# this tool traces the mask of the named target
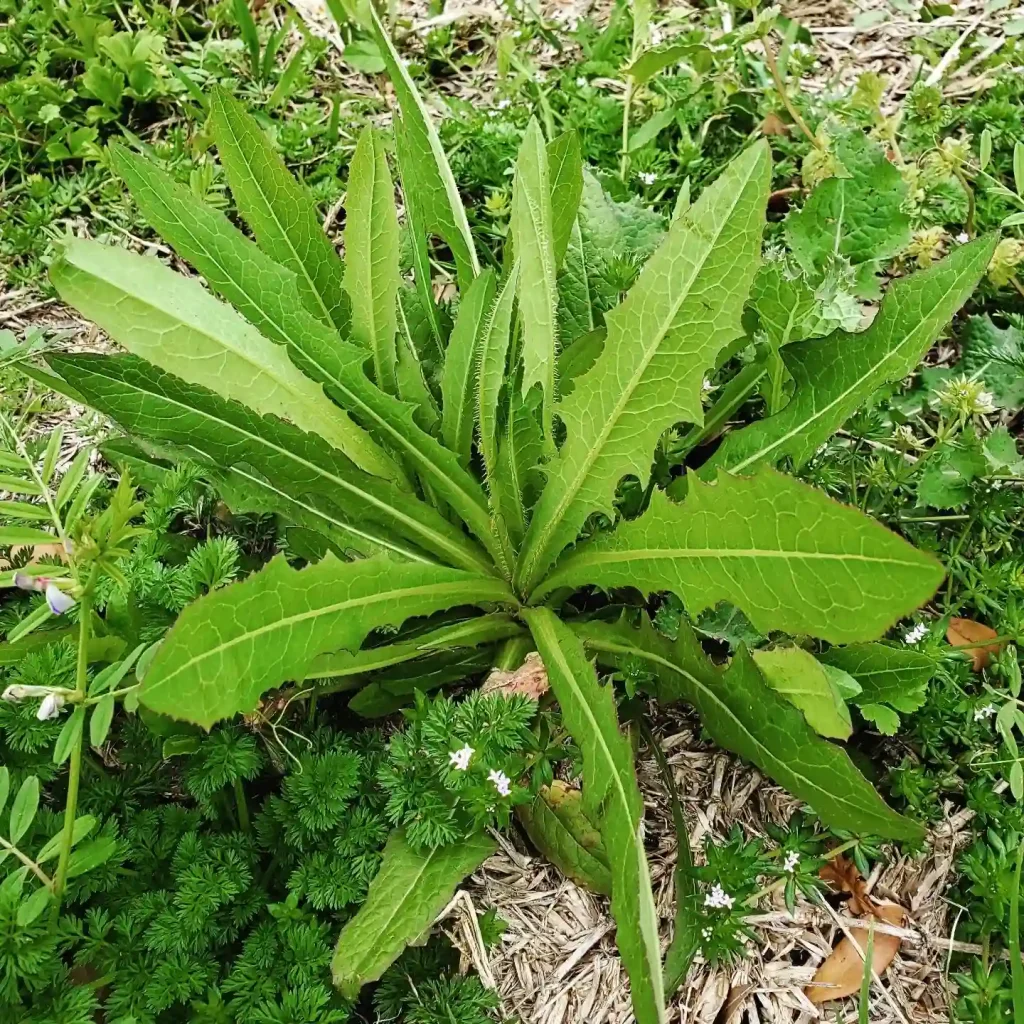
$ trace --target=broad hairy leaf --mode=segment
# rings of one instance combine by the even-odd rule
[[[213,289],[233,305],[264,337],[287,347],[297,365],[323,363],[325,353],[334,353],[340,342],[334,327],[315,316],[301,300],[300,279],[290,270],[272,259],[228,221],[228,217],[204,203],[159,168],[117,144],[110,145],[111,163],[127,184],[148,222],[172,245],[180,257],[195,266]],[[397,466],[371,438],[352,424],[346,454],[364,470],[393,479],[402,479]]]
[[[382,141],[372,127],[366,126],[361,133],[350,164],[346,208],[345,242],[346,264],[345,289],[351,302],[351,338],[371,353],[375,380],[380,388],[393,394],[397,391],[396,366],[397,301],[400,278],[400,251],[399,228],[393,186]]]
[[[559,297],[559,317],[560,335],[564,344],[568,345],[577,338],[593,331],[599,324],[599,313],[596,300],[592,290],[592,254],[584,240],[578,217],[571,227],[566,249],[563,256],[558,279]]]
[[[608,897],[612,892],[612,881],[607,857],[598,828],[582,810],[582,792],[557,779],[549,786],[542,786],[532,802],[517,807],[517,815],[532,842],[565,876],[577,884]]]
[[[758,265],[770,168],[769,148],[760,142],[733,161],[682,218],[673,224],[664,243],[649,260],[623,302],[607,316],[607,339],[600,357],[557,410],[566,427],[566,440],[548,472],[548,481],[535,510],[517,569],[517,585],[529,592],[564,547],[573,542],[588,516],[595,511],[611,512],[614,493],[621,477],[633,473],[646,485],[656,444],[663,431],[679,421],[702,423],[701,387],[704,375],[722,348],[743,333],[740,318],[745,295]]]
[[[177,274],[154,259],[90,241],[72,240],[50,270],[51,278],[61,296],[132,353],[189,382],[206,387],[225,398],[241,402],[260,413],[274,415],[321,436],[365,467],[386,476],[395,474],[393,463],[371,443],[363,431],[294,365],[282,348],[263,336],[229,306],[213,297],[195,280]]]
[[[1005,328],[998,328],[988,315],[968,317],[962,336],[963,350],[960,368],[973,379],[985,381],[986,388],[992,392],[999,407],[1014,410],[1024,407],[1024,332],[1012,325]]]
[[[219,157],[224,167],[237,208],[252,230],[262,250],[275,261],[296,274],[300,293],[308,309],[322,320],[344,331],[349,321],[343,291],[344,265],[321,228],[314,203],[304,188],[290,173],[258,123],[248,111],[222,89],[216,88],[211,95],[211,123]]]
[[[457,844],[432,850],[416,850],[409,845],[400,830],[389,837],[378,872],[370,885],[367,899],[342,930],[332,962],[332,980],[346,998],[355,1000],[364,984],[377,980],[408,946],[421,940],[454,894],[458,885],[495,851],[497,843],[487,835],[476,834]]]
[[[472,451],[477,367],[480,360],[480,346],[487,342],[489,332],[484,327],[494,296],[495,286],[493,270],[487,269],[480,274],[461,297],[457,318],[446,349],[441,384],[442,406],[442,437],[446,446],[458,456],[463,464],[468,466]]]
[[[615,669],[639,662],[654,675],[653,695],[661,702],[686,701],[698,710],[705,728],[717,744],[748,759],[778,783],[811,806],[828,826],[897,839],[912,839],[922,835],[921,826],[891,810],[840,747],[819,737],[805,721],[803,714],[767,685],[746,649],[742,645],[726,670],[720,669],[708,659],[685,619],[680,620],[678,636],[674,641],[657,632],[645,616],[636,628],[621,619],[617,623],[591,622],[574,626],[601,663]]]
[[[848,708],[824,667],[813,655],[799,647],[791,646],[752,651],[752,657],[766,682],[801,711],[810,726],[821,736],[843,740],[848,739],[852,732],[852,723]]]
[[[825,338],[787,346],[782,357],[797,386],[794,396],[781,412],[731,433],[701,471],[703,475],[718,467],[739,473],[789,456],[799,468],[881,386],[901,380],[915,368],[934,340],[975,288],[993,252],[996,240],[987,237],[960,247],[937,265],[891,284],[870,327],[857,335],[838,330]]]
[[[723,601],[738,606],[762,634],[775,630],[821,637],[835,643],[871,640],[931,597],[945,574],[940,564],[867,516],[790,477],[766,469],[750,479],[721,474],[713,485],[692,477],[686,501],[676,504],[656,490],[646,513],[578,546],[555,568],[535,597],[564,586],[634,587],[644,592],[671,591],[679,596],[692,616]]]
[[[536,384],[540,384],[543,394],[543,419],[546,435],[550,440],[552,409],[556,399],[555,365],[557,354],[557,295],[551,190],[547,151],[539,124],[534,117],[528,125],[517,159],[513,186],[511,226],[519,269],[518,282],[519,307],[522,329],[523,395]]]
[[[487,480],[490,488],[498,466],[499,418],[499,402],[505,378],[513,325],[513,312],[517,287],[518,266],[514,264],[498,292],[479,339],[478,375],[475,388],[477,432]]]
[[[477,572],[493,571],[484,552],[430,506],[387,481],[367,475],[320,438],[270,416],[261,416],[244,406],[221,398],[208,390],[191,385],[133,356],[49,355],[51,368],[74,385],[84,400],[136,435],[189,448],[194,462],[210,461],[266,493],[267,509],[287,515],[290,505],[305,501],[311,514],[318,513],[338,527],[353,526],[386,549],[393,549],[393,534],[410,539],[437,559]]]
[[[657,914],[643,841],[643,803],[636,780],[631,745],[619,729],[612,687],[602,687],[578,637],[548,609],[538,608],[523,612],[548,674],[549,681],[560,706],[564,723],[583,755],[583,811],[599,828],[611,871],[613,916],[616,920],[618,949],[629,976],[633,1010],[638,1024],[660,1024],[666,1019]]]
[[[396,144],[404,191],[415,233],[437,234],[449,245],[457,265],[460,288],[465,289],[479,272],[480,268],[467,217],[456,183],[439,138],[422,99],[402,59],[398,54],[375,9],[371,3],[368,7],[372,31],[387,69],[399,105],[395,120]],[[417,276],[421,277],[422,268],[417,266]],[[426,282],[429,295],[429,276]]]
[[[301,678],[313,659],[329,650],[358,647],[373,628],[399,625],[408,618],[459,606],[510,603],[507,587],[493,578],[453,569],[375,558],[345,564],[330,554],[319,562],[294,571],[281,556],[242,582],[216,590],[187,607],[167,635],[143,678],[140,701],[152,710],[210,728],[217,720],[253,710],[261,694],[289,679]]]
[[[583,167],[578,134],[574,129],[558,135],[547,146],[547,159],[549,172],[552,219],[552,243],[556,268],[562,264],[574,225],[576,224],[583,187]]]

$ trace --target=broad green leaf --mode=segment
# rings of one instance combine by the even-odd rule
[[[546,148],[550,182],[552,221],[552,242],[556,269],[562,264],[573,228],[576,223],[583,187],[583,167],[578,134],[574,129],[559,135],[549,143]]]
[[[910,218],[902,209],[908,189],[898,169],[888,159],[883,149],[858,128],[844,132],[831,141],[832,159],[838,161],[837,174],[822,181],[814,190],[802,209],[788,215],[784,227],[786,239],[798,261],[807,273],[821,273],[830,260],[841,256],[857,267],[862,264],[865,285],[880,262],[898,254],[910,240]]]
[[[752,652],[753,658],[765,681],[801,711],[810,726],[821,736],[843,740],[848,739],[852,732],[852,723],[848,708],[824,667],[813,655],[799,647],[780,647]]]
[[[51,520],[50,512],[45,506],[16,501],[0,500],[0,517],[27,520]]]
[[[416,850],[407,843],[401,831],[395,831],[389,838],[380,868],[372,882],[365,902],[342,930],[332,962],[333,981],[344,997],[355,1000],[364,984],[377,980],[408,946],[421,940],[454,893],[458,885],[495,851],[496,843],[488,835],[476,834],[455,845],[431,850]]]
[[[707,47],[697,44],[674,43],[648,49],[635,56],[629,65],[623,70],[623,74],[632,78],[636,87],[643,85],[663,70],[686,60],[697,72],[704,72],[710,67],[712,56],[711,52]]]
[[[400,278],[400,250],[399,229],[393,186],[382,141],[371,126],[362,130],[350,164],[346,208],[345,244],[346,262],[345,288],[351,303],[351,338],[371,353],[376,383],[383,390],[394,395],[397,391],[396,366],[397,301]]]
[[[671,228],[665,242],[649,260],[623,302],[606,319],[608,334],[601,356],[557,410],[566,428],[566,439],[548,472],[548,480],[534,513],[517,569],[517,584],[526,592],[536,585],[562,549],[574,541],[588,516],[600,510],[610,515],[616,487],[623,476],[633,474],[645,486],[658,439],[668,427],[683,421],[701,424],[703,416],[701,397],[704,375],[723,347],[742,334],[741,311],[759,259],[770,168],[768,147],[761,142],[738,157]]]
[[[478,376],[475,388],[478,438],[488,486],[491,487],[498,465],[499,415],[499,402],[505,378],[513,324],[513,312],[517,287],[518,265],[514,265],[499,290],[482,330],[479,342]]]
[[[111,145],[112,164],[128,185],[148,222],[175,248],[177,254],[197,268],[212,288],[234,306],[264,338],[287,347],[294,363],[322,381],[326,375],[321,363],[333,357],[341,344],[335,329],[312,314],[302,302],[297,275],[269,257],[230,223],[226,216],[203,203],[158,168],[120,146]],[[391,479],[402,478],[397,466],[367,434],[342,416],[345,423],[346,445],[341,449],[363,470]],[[228,396],[252,405],[247,395],[235,389]],[[316,393],[318,389],[307,387],[306,392]]]
[[[656,139],[663,129],[667,127],[675,121],[677,112],[675,106],[669,106],[655,113],[628,135],[627,152],[635,152]]]
[[[26,928],[41,915],[53,898],[53,893],[51,889],[45,886],[39,886],[26,900],[22,901],[18,907],[16,918],[18,928]]]
[[[61,479],[54,501],[56,507],[61,510],[74,496],[86,473],[92,452],[91,448],[83,448],[75,458],[70,466]]]
[[[666,1020],[658,926],[658,919],[643,842],[643,803],[636,780],[630,741],[619,730],[612,687],[602,687],[578,637],[549,610],[538,608],[523,613],[548,673],[549,682],[561,708],[563,722],[580,749],[583,760],[583,811],[591,820],[597,822],[610,867],[612,887],[612,913],[617,925],[617,945],[630,979],[631,997],[637,1024],[660,1024]]]
[[[498,470],[490,479],[491,497],[495,515],[518,548],[526,531],[527,511],[532,508],[542,485],[540,466],[544,452],[544,438],[536,409],[539,399],[539,392],[535,392],[524,400],[517,394],[510,395],[508,423],[499,452]]]
[[[922,706],[926,698],[928,683],[937,670],[934,659],[925,653],[909,648],[896,648],[877,643],[866,643],[841,647],[834,647],[817,656],[820,661],[848,673],[860,684],[861,690],[853,699],[863,715],[874,723],[885,733],[893,734],[899,726],[899,718],[896,712],[910,713]]]
[[[68,878],[74,878],[102,864],[117,852],[118,846],[117,840],[112,836],[107,835],[98,837],[82,845],[73,852],[69,860],[68,871]]]
[[[211,122],[219,156],[225,170],[237,208],[252,230],[261,248],[271,259],[290,270],[297,276],[299,290],[307,309],[322,320],[344,332],[349,321],[343,291],[344,266],[321,227],[314,203],[304,188],[290,173],[258,123],[241,104],[218,87],[213,92],[211,102]]]
[[[0,766],[0,812],[4,811],[9,796],[10,788],[10,774],[9,769],[5,766]]]
[[[591,254],[584,240],[578,217],[571,227],[567,248],[563,257],[558,279],[559,297],[559,316],[560,334],[564,344],[568,345],[577,338],[595,330],[599,321],[599,314],[592,288]]]
[[[528,125],[516,162],[513,188],[511,226],[519,268],[518,285],[519,308],[522,327],[523,395],[539,383],[543,394],[543,420],[546,438],[551,439],[552,409],[556,399],[555,367],[557,352],[557,294],[550,178],[547,151],[539,124],[534,117]]]
[[[422,355],[429,345],[424,343],[431,330],[430,325],[423,313],[420,298],[412,287],[404,285],[399,290],[397,351],[398,361],[396,372],[399,397],[405,402],[412,403],[415,422],[426,432],[435,436],[439,433],[441,420],[440,411],[427,383],[427,372]]]
[[[1015,411],[1024,405],[1024,332],[1012,325],[1002,329],[997,327],[988,315],[968,317],[962,335],[962,360],[959,368],[974,379],[983,381],[987,389],[993,393],[997,406]]]
[[[456,183],[436,130],[411,76],[372,4],[367,4],[371,27],[392,84],[398,104],[395,119],[396,144],[404,192],[415,234],[438,234],[448,245],[456,260],[460,289],[466,289],[480,268],[467,217]],[[429,296],[429,277],[426,283]],[[417,276],[422,277],[418,266]]]
[[[210,388],[223,397],[242,402],[259,413],[276,415],[303,429],[319,434],[365,468],[391,476],[395,468],[388,459],[368,453],[366,434],[324,395],[320,386],[304,376],[281,348],[267,339],[227,305],[214,298],[196,281],[173,272],[154,259],[89,241],[73,240],[51,269],[51,278],[63,298],[134,354],[191,383]]]
[[[798,272],[793,272],[782,258],[765,262],[757,274],[751,287],[750,304],[757,314],[760,327],[765,333],[773,349],[779,349],[793,342],[808,338],[818,317],[815,294],[805,277]]]
[[[974,481],[988,472],[988,462],[980,441],[969,427],[955,441],[939,444],[936,452],[927,462],[916,483],[917,506],[941,509],[956,509],[968,505],[974,496],[973,485]]]
[[[14,846],[24,836],[35,817],[39,802],[39,781],[36,776],[32,775],[24,779],[16,795],[11,808],[9,822],[8,839]]]
[[[447,625],[410,639],[352,652],[348,651],[331,652],[317,657],[305,672],[305,679],[335,678],[378,671],[421,658],[433,652],[480,646],[523,635],[524,631],[518,623],[505,613],[492,613],[462,622]]]
[[[543,786],[532,802],[517,807],[517,814],[530,839],[543,855],[567,877],[578,885],[607,896],[612,894],[612,881],[607,858],[598,828],[582,810],[582,793],[559,780],[555,780],[550,787]]]
[[[105,741],[111,727],[115,705],[115,697],[111,694],[105,694],[94,706],[89,720],[90,738],[90,746],[96,748],[101,747]]]
[[[717,744],[746,758],[799,799],[808,803],[827,826],[896,839],[917,839],[923,832],[920,826],[889,809],[842,748],[821,738],[809,727],[802,713],[767,685],[744,646],[725,670],[716,667],[706,656],[684,618],[675,642],[658,633],[644,617],[638,629],[621,620],[617,623],[591,622],[575,627],[601,663],[615,669],[640,663],[655,676],[654,694],[660,702],[686,701],[697,709],[708,732]]]
[[[969,297],[988,264],[996,241],[988,238],[965,244],[937,265],[892,283],[870,328],[856,335],[839,330],[825,338],[787,346],[782,357],[797,386],[793,398],[781,412],[730,434],[702,470],[702,476],[719,467],[738,473],[788,457],[800,468],[834,432],[883,385],[898,381],[910,373],[960,306]]]
[[[580,337],[562,349],[557,364],[560,392],[563,398],[571,394],[575,387],[576,381],[592,368],[603,350],[607,335],[605,329],[599,328]]]
[[[487,556],[460,531],[428,505],[392,484],[362,472],[336,450],[316,436],[271,417],[259,416],[245,406],[186,383],[135,358],[53,354],[49,359],[54,371],[73,382],[85,400],[135,434],[189,448],[195,461],[211,461],[266,492],[269,510],[287,512],[288,506],[302,501],[335,525],[354,527],[386,549],[395,549],[394,536],[406,538],[441,560],[475,571],[489,571]],[[415,549],[399,546],[395,552],[405,557],[415,557]]]
[[[446,446],[458,456],[463,465],[468,466],[471,457],[474,425],[475,379],[482,351],[479,347],[489,340],[489,328],[485,327],[485,321],[490,311],[495,289],[493,270],[488,269],[481,273],[473,282],[460,300],[458,313],[445,354],[441,384],[442,406],[442,437]]]
[[[301,678],[313,659],[329,650],[358,647],[371,630],[460,605],[511,603],[506,585],[494,579],[454,569],[391,561],[382,557],[345,564],[331,555],[301,570],[292,570],[280,556],[247,580],[216,590],[187,607],[160,646],[144,677],[139,698],[149,709],[210,728],[215,721],[252,710],[263,692],[289,679]]]
[[[60,451],[60,447],[63,439],[63,430],[59,428],[50,433],[43,459],[40,474],[44,483],[49,484],[52,478]]]
[[[713,485],[691,476],[687,500],[675,505],[657,490],[646,513],[578,546],[555,569],[534,597],[567,586],[634,587],[645,593],[670,590],[681,597],[691,617],[724,601],[739,607],[762,634],[775,630],[818,636],[835,643],[871,640],[931,597],[944,576],[942,565],[859,511],[837,503],[812,487],[771,470],[746,479],[722,473]]]
[[[71,847],[74,847],[90,834],[98,824],[98,820],[93,815],[83,815],[76,817],[72,829]],[[61,848],[63,836],[63,828],[57,834],[51,837],[35,857],[37,863],[42,864],[57,856]]]
[[[85,708],[81,705],[77,705],[65,722],[55,744],[52,757],[54,764],[61,765],[70,757],[74,749],[80,744],[84,726]]]

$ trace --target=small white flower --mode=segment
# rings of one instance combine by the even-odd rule
[[[789,851],[786,856],[783,866],[784,871],[791,873],[794,872],[800,860],[800,854],[795,851]]]
[[[45,592],[46,600],[51,612],[55,615],[60,615],[67,611],[76,604],[75,599],[61,591],[55,584],[51,583],[47,585]]]
[[[475,749],[467,744],[463,748],[449,752],[449,761],[450,765],[459,771],[466,771]]]
[[[955,240],[960,244],[966,244],[970,240],[966,230],[957,235]]]
[[[639,172],[637,175],[638,180],[643,184],[649,186],[654,184],[657,180],[657,175],[653,172]]]
[[[585,88],[588,84],[588,80],[583,76],[578,76],[575,83],[578,88]]]
[[[986,414],[994,413],[996,410],[993,393],[985,391],[981,391],[977,396],[976,403],[979,412]]]
[[[488,780],[494,784],[499,795],[506,798],[510,793],[511,779],[501,771],[491,770],[488,776]]]
[[[822,444],[816,449],[815,455],[820,455],[826,451],[830,445],[827,441]]]
[[[497,103],[497,109],[501,110],[505,110],[511,106],[511,100],[507,99],[503,99]]]
[[[489,110],[488,113],[488,117],[493,119],[499,116],[497,110]]]
[[[704,906],[719,909],[731,909],[735,901],[734,897],[727,894],[719,883],[715,883],[710,892],[705,897]]]
[[[59,693],[51,692],[44,697],[37,711],[37,719],[41,721],[45,721],[57,718],[64,704],[64,698]]]
[[[702,938],[706,940],[710,939],[712,935],[712,929],[709,927],[705,927],[701,929]]]
[[[916,645],[929,634],[929,627],[923,623],[919,623],[904,635],[904,642],[909,645]]]
[[[980,721],[996,715],[996,708],[991,703],[974,710],[974,721]]]
[[[715,390],[714,386],[708,378],[704,378],[701,386],[702,394],[706,395]]]

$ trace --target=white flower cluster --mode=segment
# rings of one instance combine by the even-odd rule
[[[643,184],[649,186],[653,185],[657,180],[657,174],[653,172],[639,172],[637,175],[638,180]]]
[[[499,796],[506,797],[510,795],[511,787],[511,781],[507,775],[501,771],[491,770],[488,776],[488,780],[494,784]]]
[[[735,899],[725,892],[720,883],[715,883],[711,890],[705,897],[704,906],[717,909],[732,909]]]
[[[924,623],[919,623],[904,635],[904,642],[909,645],[916,645],[929,634],[929,627]]]
[[[449,751],[449,766],[458,771],[466,771],[475,752],[474,748],[466,744],[461,749]],[[509,796],[511,791],[511,780],[503,771],[491,770],[487,780],[494,784],[495,788],[500,796],[505,797]]]
[[[990,704],[987,704],[974,710],[974,721],[980,721],[992,717],[998,712],[994,705]]]
[[[789,851],[787,854],[783,864],[783,870],[789,873],[794,872],[800,860],[800,854],[795,851]]]

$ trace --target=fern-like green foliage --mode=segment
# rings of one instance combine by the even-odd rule
[[[983,238],[889,289],[871,326],[859,333],[824,293],[849,276],[852,294],[870,294],[879,262],[897,250],[907,229],[884,157],[859,133],[836,144],[845,176],[827,178],[784,226],[791,253],[762,268],[762,237],[772,164],[767,142],[752,143],[665,230],[658,215],[610,199],[582,166],[572,139],[546,140],[532,123],[515,167],[511,248],[484,274],[450,167],[417,90],[375,17],[372,24],[396,91],[396,153],[413,248],[411,267],[401,268],[394,192],[383,142],[364,133],[350,167],[344,292],[334,249],[324,243],[304,191],[269,150],[256,122],[220,92],[212,97],[214,136],[252,240],[144,158],[119,147],[112,160],[155,229],[208,281],[209,290],[148,258],[89,242],[73,241],[51,272],[58,290],[132,356],[53,356],[49,364],[75,394],[159,448],[162,458],[195,463],[237,510],[269,512],[320,536],[328,557],[298,570],[280,559],[243,581],[223,586],[228,551],[197,553],[192,593],[218,588],[188,606],[149,665],[139,693],[143,706],[203,726],[254,708],[266,690],[340,666],[354,686],[415,658],[426,679],[439,650],[415,648],[416,628],[396,640],[392,661],[384,637],[419,617],[436,629],[481,615],[525,622],[545,660],[566,724],[583,755],[584,800],[611,860],[613,910],[639,1024],[665,1019],[657,925],[642,840],[643,809],[610,692],[595,677],[580,637],[608,667],[645,662],[661,696],[696,704],[716,739],[753,760],[838,826],[898,838],[917,836],[920,827],[888,810],[853,764],[774,689],[742,646],[726,670],[710,665],[684,623],[674,643],[645,625],[574,623],[572,595],[582,588],[674,594],[692,615],[727,600],[762,632],[789,631],[838,644],[873,641],[933,593],[944,573],[936,561],[864,516],[778,470],[799,465],[880,387],[906,375],[967,298],[988,263],[995,242]],[[345,929],[334,963],[337,982],[352,995],[422,931],[437,903],[491,848],[483,835],[453,851],[437,845],[484,818],[468,774],[430,818],[412,819],[385,772],[393,834],[366,905]],[[652,466],[664,435],[684,425],[701,440],[716,435],[766,374],[771,383],[767,418],[729,434],[698,479]],[[278,821],[298,847],[333,822],[347,788],[323,795],[311,764],[294,821]],[[457,264],[460,310],[449,340],[429,282],[431,234],[442,236]],[[409,778],[437,774],[439,751],[428,712],[395,750]],[[731,375],[744,347],[752,358],[706,414],[703,382],[710,371]],[[298,882],[316,903],[329,903],[330,868],[307,866]],[[340,754],[329,769],[336,784],[347,777]],[[778,706],[780,718],[750,712],[766,702]],[[409,700],[416,682],[388,695]]]

